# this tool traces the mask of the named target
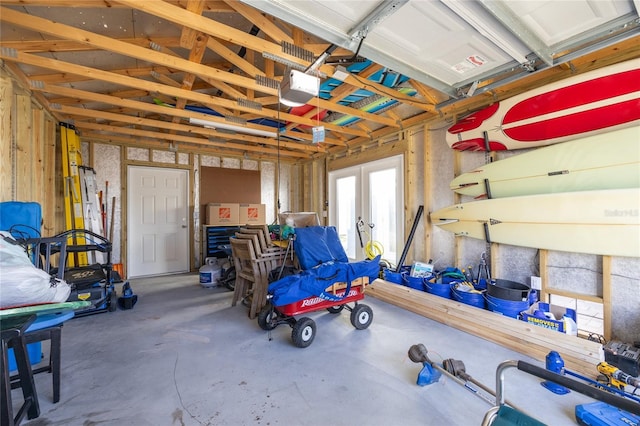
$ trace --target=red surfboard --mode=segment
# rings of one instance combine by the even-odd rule
[[[483,151],[511,150],[548,145],[626,127],[640,125],[640,59],[635,59],[576,76],[535,89],[494,104],[465,117],[448,129],[446,139],[451,148],[458,150]]]

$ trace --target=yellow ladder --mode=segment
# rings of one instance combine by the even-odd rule
[[[64,199],[65,225],[67,230],[76,229],[85,229],[84,221],[79,169],[82,164],[80,139],[73,125],[60,122],[60,128],[62,155],[62,168],[64,184]],[[79,252],[70,256],[67,262],[68,266],[81,266],[88,265],[87,252]],[[67,245],[85,245],[87,241],[82,237],[70,239]]]

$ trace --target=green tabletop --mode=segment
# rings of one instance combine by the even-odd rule
[[[4,322],[6,320],[13,317],[28,314],[43,315],[45,314],[56,313],[83,308],[91,306],[91,302],[87,301],[72,301],[74,302],[53,303],[49,303],[4,309],[0,309],[0,321]]]

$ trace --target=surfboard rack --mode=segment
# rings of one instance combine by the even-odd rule
[[[490,182],[489,179],[484,179],[485,192],[486,194],[487,199],[491,199],[493,198],[491,192]]]
[[[483,131],[483,135],[485,150],[486,152],[490,152],[491,151],[489,141],[488,133],[487,131]]]
[[[485,222],[484,221],[483,227],[484,225],[485,240],[488,244],[492,243],[490,236],[489,225],[489,223]]]

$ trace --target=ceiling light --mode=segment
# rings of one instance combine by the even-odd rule
[[[236,131],[242,133],[259,136],[271,137],[275,137],[278,135],[275,131],[273,132],[235,125],[219,122],[215,122],[201,119],[197,118],[189,118],[190,124],[198,125],[213,129],[222,129]]]

